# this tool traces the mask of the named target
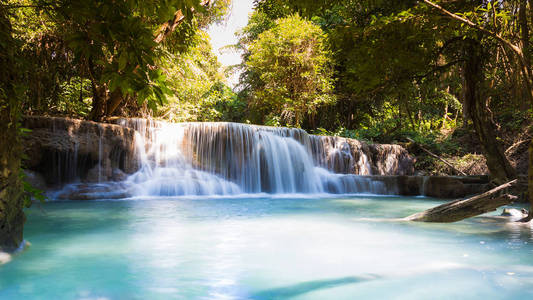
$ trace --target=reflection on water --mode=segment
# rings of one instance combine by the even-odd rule
[[[495,213],[451,224],[415,223],[390,221],[441,203],[432,199],[392,197],[299,198],[239,198],[205,199],[193,198],[82,202],[56,202],[43,205],[44,212],[36,208],[29,209],[25,236],[32,244],[31,248],[0,268],[0,299],[334,299],[509,299],[533,297],[533,264],[532,229],[529,224],[513,223]]]
[[[331,288],[343,285],[352,284],[369,280],[376,279],[372,276],[362,276],[358,277],[352,276],[351,277],[347,277],[335,279],[318,280],[299,283],[294,285],[266,290],[260,291],[252,295],[251,298],[256,299],[284,299],[302,295],[318,290]]]

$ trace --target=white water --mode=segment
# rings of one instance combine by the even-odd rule
[[[137,138],[140,166],[139,171],[129,177],[126,182],[131,187],[129,193],[134,196],[229,195],[257,193],[285,194],[300,193],[312,194],[327,193],[343,194],[352,193],[366,193],[383,194],[387,193],[384,183],[351,174],[337,174],[325,168],[337,169],[344,173],[352,172],[354,160],[350,153],[349,145],[341,143],[326,155],[325,146],[331,147],[331,140],[328,145],[316,137],[312,137],[301,129],[278,128],[231,123],[170,123],[150,121],[140,119],[120,120],[121,125],[133,128],[138,132]],[[360,175],[371,174],[370,167],[367,156],[362,152],[358,161]]]

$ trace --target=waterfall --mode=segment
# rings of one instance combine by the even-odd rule
[[[129,192],[134,196],[162,195],[169,196],[192,195],[231,195],[247,193],[264,193],[279,194],[302,193],[334,193],[338,194],[353,193],[387,193],[384,183],[353,174],[371,175],[370,159],[362,152],[357,159],[352,156],[349,144],[335,138],[312,136],[300,129],[271,127],[232,123],[170,123],[140,119],[123,119],[118,121],[120,125],[135,129],[140,165],[139,170],[127,178],[126,183],[131,187]]]
[[[427,187],[429,180],[430,177],[428,176],[423,176],[422,179],[422,183],[420,187],[420,195],[422,196],[426,196],[427,194]]]

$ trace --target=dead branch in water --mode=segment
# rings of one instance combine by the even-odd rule
[[[515,201],[518,197],[508,194],[500,195],[499,192],[516,184],[517,180],[516,179],[499,186],[486,192],[467,199],[460,199],[447,203],[438,206],[419,213],[414,214],[403,219],[409,221],[436,222],[441,222],[446,223],[458,221],[492,211],[503,205],[507,205]]]

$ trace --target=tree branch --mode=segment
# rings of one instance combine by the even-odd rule
[[[173,19],[170,20],[164,23],[159,29],[153,41],[159,44],[160,43],[177,28],[185,17],[181,9],[175,12]],[[211,0],[204,0],[199,4],[204,7],[208,7],[210,4]],[[191,8],[191,12],[194,12],[194,8]]]
[[[492,37],[498,41],[505,46],[509,48],[518,56],[518,60],[520,63],[523,75],[527,91],[527,96],[530,103],[533,104],[533,82],[531,68],[530,64],[529,59],[524,53],[522,48],[514,44],[497,33],[491,31],[486,28],[458,15],[453,13],[434,3],[428,0],[422,0],[423,2],[455,20],[457,20],[468,26],[488,35]]]
[[[417,79],[421,79],[425,78],[433,73],[440,71],[444,71],[460,62],[464,61],[462,60],[456,60],[452,61],[443,65],[439,65],[435,66],[432,70],[429,71],[424,74],[420,75],[415,75],[414,78]]]
[[[184,18],[184,16],[181,10],[178,10],[174,15],[173,19],[166,22],[161,26],[154,40],[158,44],[164,40],[167,36],[175,30]]]
[[[513,50],[520,57],[524,55],[520,47],[517,46],[502,37],[498,34],[487,29],[482,26],[478,25],[467,19],[453,13],[434,3],[428,0],[423,0],[423,2],[432,7],[438,10],[448,16],[465,24],[470,27],[478,30],[496,39]]]
[[[422,212],[414,214],[403,219],[407,221],[440,222],[446,223],[459,221],[464,219],[482,214],[496,209],[501,206],[509,204],[515,201],[518,197],[507,194],[497,196],[501,191],[510,187],[516,184],[517,180],[515,179],[486,192],[464,200],[460,199],[440,205]]]
[[[416,145],[425,152],[429,154],[431,156],[441,161],[453,170],[458,173],[464,176],[466,176],[468,175],[464,172],[454,167],[451,163],[447,161],[443,158],[433,153],[427,149],[422,146],[418,144],[413,140],[411,138],[407,138],[407,140],[415,144]]]

